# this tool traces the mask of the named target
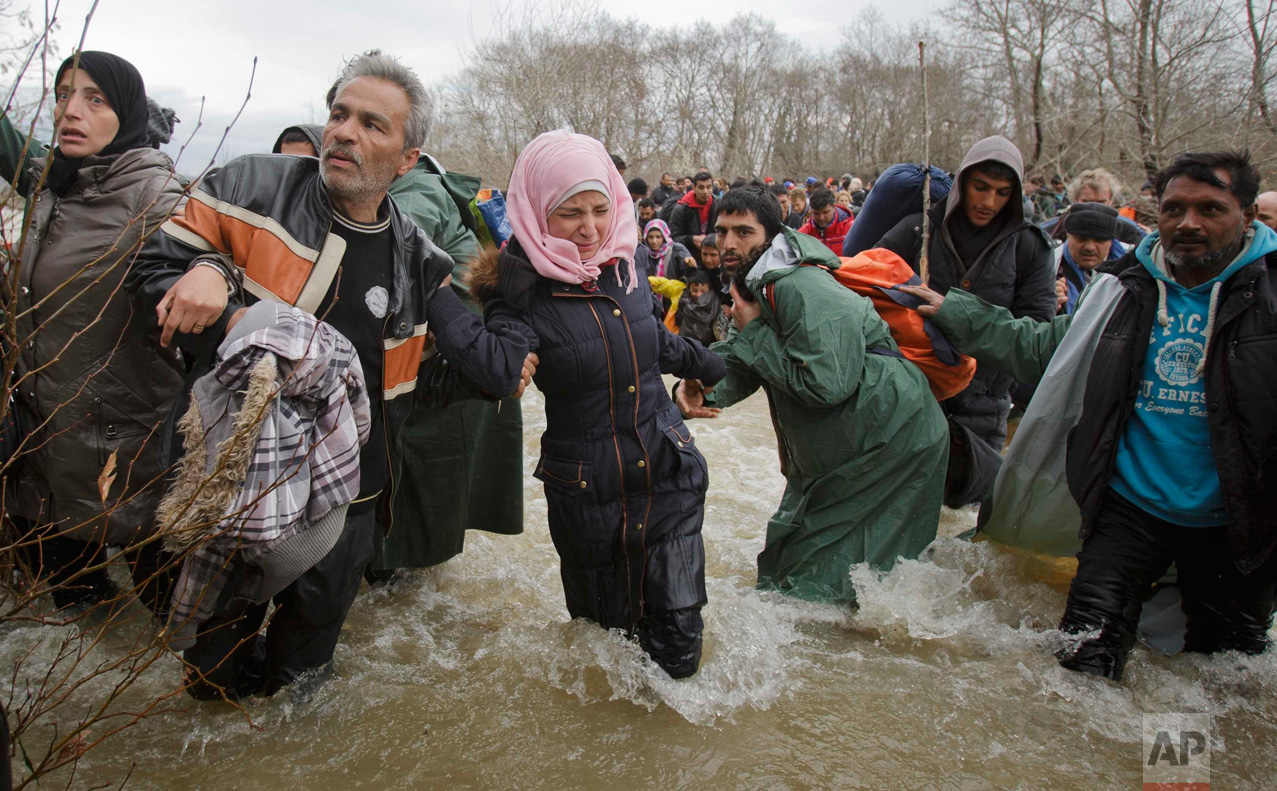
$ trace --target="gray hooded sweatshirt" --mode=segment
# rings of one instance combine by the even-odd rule
[[[284,136],[291,131],[298,131],[305,135],[315,149],[317,153],[321,152],[323,145],[322,141],[324,126],[316,124],[303,124],[285,128],[277,139],[272,149],[272,153],[280,154]]]
[[[1008,309],[1017,317],[1030,317],[1047,322],[1055,315],[1055,269],[1049,237],[1024,217],[1022,194],[1023,160],[1016,146],[1004,137],[993,136],[977,142],[962,160],[948,198],[931,207],[932,234],[929,243],[929,286],[943,295],[955,286]],[[980,367],[967,389],[943,403],[955,436],[955,446],[967,450],[965,463],[951,459],[950,468],[965,479],[952,481],[944,501],[953,507],[978,500],[990,489],[1000,463],[1014,382],[1010,375]],[[970,170],[976,164],[991,161],[1006,165],[1016,173],[1016,185],[1004,209],[991,223],[998,228],[979,251],[962,259],[953,229],[963,220],[962,198]],[[901,220],[877,245],[893,251],[917,269],[921,245],[922,212],[918,212]]]

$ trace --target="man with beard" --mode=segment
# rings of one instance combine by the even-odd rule
[[[1187,627],[1185,650],[1194,652],[1237,651],[1254,654],[1267,650],[1277,597],[1277,367],[1277,233],[1255,220],[1259,174],[1246,153],[1184,153],[1157,176],[1158,229],[1112,267],[1118,280],[1096,279],[1082,299],[1081,312],[1108,305],[1095,322],[1065,314],[1048,325],[1022,319],[956,288],[946,297],[925,289],[903,289],[928,301],[922,309],[961,350],[1026,382],[1041,378],[1057,349],[1093,343],[1094,357],[1085,378],[1079,381],[1081,417],[1069,418],[1066,472],[1069,489],[1081,512],[1081,550],[1060,629],[1068,634],[1092,634],[1060,654],[1063,667],[1119,680],[1134,642],[1142,605],[1172,562],[1176,567]]]
[[[508,398],[497,401],[469,399],[442,408],[414,409],[402,429],[405,454],[414,460],[395,490],[393,518],[399,529],[376,537],[376,554],[365,575],[372,581],[389,580],[397,569],[436,566],[463,551],[466,530],[473,529],[512,535],[522,531],[522,415],[519,399]],[[399,209],[454,261],[451,286],[469,307],[466,275],[481,246],[465,220],[470,214],[465,202],[479,190],[479,179],[447,171],[437,160],[423,151],[413,169],[393,181],[389,193]],[[323,146],[324,126],[307,124],[287,127],[276,141],[272,152],[316,157]],[[332,85],[327,103],[332,104],[338,84]]]
[[[270,602],[227,597],[184,655],[192,674],[191,694],[203,698],[273,693],[303,672],[328,665],[373,549],[374,529],[390,530],[392,486],[403,476],[402,428],[414,405],[439,406],[463,396],[495,398],[522,392],[535,364],[525,341],[488,334],[448,286],[453,264],[386,196],[392,181],[416,165],[429,123],[429,94],[416,75],[393,58],[375,52],[356,57],[343,70],[331,100],[319,158],[255,154],[235,159],[200,183],[183,210],[152,235],[133,263],[125,285],[156,311],[163,345],[175,342],[197,363],[193,376],[208,368],[223,338],[256,300],[278,300],[326,320],[352,343],[363,369],[373,424],[359,455],[359,490],[331,547],[318,561],[297,559],[299,576],[272,598],[277,606],[266,632],[256,637]],[[426,322],[434,335],[467,351],[449,360],[429,352]]]
[[[737,332],[712,347],[725,361],[728,375],[705,396],[699,383],[687,380],[676,387],[675,396],[685,416],[709,416],[763,389],[768,398],[787,487],[779,507],[767,526],[765,547],[758,558],[758,585],[807,599],[851,604],[856,600],[848,570],[863,561],[880,570],[889,569],[898,558],[915,558],[936,536],[948,446],[946,422],[921,371],[903,357],[871,301],[843,286],[829,273],[842,263],[822,242],[782,225],[779,205],[765,188],[751,186],[729,191],[722,199],[715,228],[724,266],[732,270],[732,316]]]
[[[954,178],[954,187],[944,199],[932,205],[929,246],[929,286],[942,294],[957,286],[993,303],[1010,309],[1015,316],[1047,321],[1056,314],[1055,272],[1049,238],[1025,217],[1022,197],[1023,167],[1020,151],[1008,140],[997,135],[977,142],[966,155]],[[979,368],[968,387],[942,404],[949,419],[951,448],[944,504],[955,508],[981,500],[991,488],[1002,460],[1014,380],[1003,372]],[[875,245],[890,250],[918,270],[922,243],[922,212],[905,217]]]
[[[462,552],[467,528],[514,535],[522,531],[522,415],[519,399],[508,398],[497,401],[469,399],[442,408],[414,409],[401,430],[405,453],[413,461],[395,490],[393,518],[399,529],[375,536],[376,553],[365,574],[372,581],[388,580],[399,568],[420,568],[439,564]],[[480,245],[465,219],[470,215],[465,202],[479,190],[479,179],[447,171],[436,159],[422,151],[415,167],[392,182],[389,192],[398,209],[454,261],[451,288],[470,306],[466,281],[470,262],[479,255]],[[324,126],[305,124],[286,128],[274,144],[273,153],[316,156],[323,147]],[[333,84],[326,102],[331,106],[340,83]]]
[[[646,227],[646,224],[657,217],[658,210],[654,201],[648,197],[638,201],[636,205],[638,216],[638,222],[640,230]]]

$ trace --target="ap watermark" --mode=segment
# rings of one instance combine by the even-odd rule
[[[1143,791],[1210,791],[1211,715],[1191,713],[1144,714],[1142,735]]]

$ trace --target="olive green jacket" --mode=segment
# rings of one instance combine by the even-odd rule
[[[509,397],[496,403],[473,400],[442,408],[416,408],[405,423],[403,478],[394,494],[394,530],[378,538],[374,571],[431,566],[461,553],[467,528],[509,534],[523,532],[523,443],[520,401]],[[400,209],[455,261],[451,287],[469,304],[465,274],[481,248],[444,185],[438,164],[424,156],[414,169],[395,181],[389,193]],[[448,178],[459,182],[463,177],[448,173]],[[479,181],[473,178],[473,190],[478,191]]]

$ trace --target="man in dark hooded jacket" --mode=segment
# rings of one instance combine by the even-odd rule
[[[272,153],[297,155],[317,157],[322,149],[323,126],[316,124],[305,124],[288,127],[282,131],[273,147]]]
[[[713,195],[713,178],[708,172],[696,174],[692,190],[679,199],[669,222],[670,229],[674,239],[691,251],[699,265],[701,244],[705,235],[713,232],[717,209],[717,203]]]
[[[1008,308],[1015,317],[1030,317],[1040,321],[1050,321],[1056,311],[1055,276],[1050,239],[1023,215],[1023,157],[1008,139],[996,135],[977,142],[967,153],[955,177],[955,187],[947,197],[930,208],[929,287],[944,295],[955,285],[993,304]],[[1001,462],[1014,380],[1003,372],[979,367],[968,388],[942,403],[950,424],[950,455],[944,502],[953,508],[981,500],[990,491]],[[922,212],[903,218],[876,246],[894,251],[917,270],[922,243]]]

